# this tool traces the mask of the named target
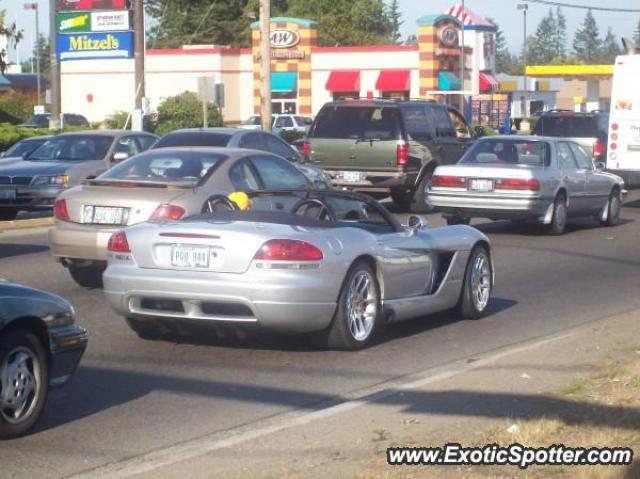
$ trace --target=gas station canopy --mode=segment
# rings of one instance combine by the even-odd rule
[[[526,75],[534,77],[551,77],[584,79],[598,77],[605,78],[613,76],[614,65],[533,65],[526,68]]]

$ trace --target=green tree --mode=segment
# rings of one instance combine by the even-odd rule
[[[636,46],[636,47],[640,47],[640,19],[639,17],[637,24],[636,29],[633,35],[633,41]]]
[[[574,52],[579,61],[587,64],[595,62],[599,56],[602,42],[597,24],[591,10],[588,10],[582,25],[576,32],[573,42],[573,46]]]
[[[618,40],[613,33],[611,27],[609,27],[601,48],[599,62],[605,64],[613,64],[617,56],[621,54],[621,48],[619,47]]]
[[[250,37],[250,25],[251,21],[247,16],[248,0],[149,0],[145,3],[147,12],[154,20],[154,25],[148,30],[149,48],[164,47],[177,47],[187,44],[220,44],[236,46],[248,46]]]
[[[31,72],[32,66],[35,74],[35,59],[39,57],[40,69],[41,75],[47,75],[50,70],[50,45],[48,37],[40,35],[36,46],[32,52],[32,57],[28,60],[21,63],[23,73],[24,72]]]
[[[197,93],[188,91],[175,96],[166,98],[158,107],[158,111],[154,129],[155,133],[162,135],[174,130],[184,128],[194,128],[203,126],[203,120],[202,103],[198,100]],[[224,123],[222,115],[218,107],[213,104],[208,104],[208,122],[209,126],[223,126]]]
[[[8,25],[5,22],[6,14],[6,10],[0,10],[0,36],[4,36],[7,40],[7,44],[16,47],[23,37],[23,31],[17,29],[16,23]],[[6,69],[8,60],[7,58],[8,52],[3,48],[0,52],[0,74],[4,73]]]
[[[178,47],[185,44],[217,44],[246,47],[250,45],[250,26],[259,11],[257,0],[146,0],[146,11],[153,19],[153,25],[148,32],[148,48],[165,47]],[[383,0],[272,0],[272,16],[283,16],[313,19],[320,22],[319,41],[320,45],[359,45],[388,43],[392,29],[390,20]]]
[[[401,37],[400,28],[403,23],[401,19],[402,14],[401,14],[398,0],[391,0],[388,10],[387,14],[389,21],[389,25],[390,31],[389,33],[391,41],[396,44],[401,44]]]
[[[512,67],[512,56],[507,47],[505,37],[500,27],[494,19],[488,18],[487,20],[497,27],[494,38],[496,71],[500,73],[506,73],[510,71]]]
[[[528,39],[527,52],[527,63],[533,65],[542,65],[551,63],[556,56],[556,49],[555,38],[558,29],[556,19],[552,10],[549,10],[548,14],[543,18],[538,25],[534,34]]]
[[[555,58],[561,61],[566,57],[566,51],[567,31],[566,18],[560,7],[556,8],[555,23],[556,29],[553,38],[553,49]]]
[[[415,34],[412,34],[408,35],[404,43],[406,44],[404,45],[417,45],[418,43],[418,39],[416,35]]]
[[[309,18],[319,22],[318,41],[320,45],[328,46],[343,45],[368,45],[388,43],[390,35],[390,23],[383,0],[290,0],[287,10],[287,16]]]

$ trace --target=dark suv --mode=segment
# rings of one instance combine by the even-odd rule
[[[312,163],[321,165],[331,177],[334,185],[371,193],[389,193],[396,204],[405,207],[410,206],[414,212],[429,212],[425,194],[433,172],[437,165],[456,163],[474,140],[475,136],[465,119],[455,108],[431,101],[417,100],[343,100],[328,103],[323,106],[310,129],[304,147],[304,153]]]
[[[552,110],[542,114],[538,120],[532,132],[532,135],[567,138],[581,145],[587,152],[591,153],[594,161],[605,161],[608,135],[609,113],[605,112],[595,111],[588,113],[575,112],[570,110]]]

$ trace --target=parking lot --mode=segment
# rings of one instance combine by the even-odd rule
[[[496,285],[488,316],[478,321],[454,321],[445,314],[388,327],[373,347],[356,353],[317,350],[302,338],[255,334],[246,337],[202,335],[183,344],[140,340],[107,305],[100,290],[84,290],[75,285],[65,270],[50,257],[46,229],[0,233],[0,274],[8,280],[51,291],[69,299],[76,309],[79,321],[90,331],[89,348],[71,385],[50,393],[47,409],[34,435],[2,444],[0,460],[4,477],[38,477],[69,476],[220,431],[230,431],[297,410],[309,411],[357,395],[359,391],[383,387],[386,382],[462,359],[472,361],[476,355],[550,334],[625,311],[640,308],[636,282],[640,271],[637,223],[640,219],[640,192],[632,192],[622,212],[620,226],[604,229],[591,220],[571,222],[565,236],[546,236],[533,226],[515,226],[508,222],[473,221],[474,225],[489,236],[495,249]],[[429,228],[444,225],[439,215],[428,215]]]

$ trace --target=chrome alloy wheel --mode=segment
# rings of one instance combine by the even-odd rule
[[[12,424],[18,424],[27,420],[32,414],[36,407],[41,385],[41,365],[33,351],[23,346],[19,346],[11,351],[0,366],[0,414],[5,421]]]
[[[476,309],[480,312],[484,311],[489,301],[491,289],[491,277],[490,260],[484,253],[480,253],[475,258],[473,262],[471,276],[471,298]]]
[[[375,280],[368,271],[359,271],[353,278],[349,287],[349,291],[347,299],[347,317],[349,329],[353,338],[358,341],[365,341],[370,335],[374,327],[378,311],[378,300]]]

